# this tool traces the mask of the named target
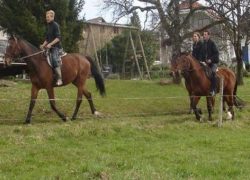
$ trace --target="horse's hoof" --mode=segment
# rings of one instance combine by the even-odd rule
[[[232,114],[230,114],[232,113],[228,111],[227,113],[226,120],[232,120],[233,118]]]
[[[66,117],[62,117],[63,122],[66,122],[68,119],[68,117],[64,116]]]
[[[200,123],[204,123],[204,120],[203,116],[199,116],[201,117],[198,119],[197,119]]]
[[[26,121],[22,124],[29,125],[32,123],[30,121]]]
[[[96,117],[101,117],[102,115],[103,114],[97,111],[95,111],[94,114]]]
[[[201,120],[201,116],[196,116],[196,120],[200,121]]]
[[[192,110],[191,108],[188,113],[191,114],[195,113],[194,112],[193,108]]]

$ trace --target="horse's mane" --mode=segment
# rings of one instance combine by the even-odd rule
[[[26,40],[22,37],[18,35],[11,35],[9,39],[13,39],[17,38],[18,40],[22,40],[23,41],[29,46],[32,48],[32,51],[37,51],[40,49],[38,48]]]
[[[188,51],[184,51],[180,53],[180,56],[184,55],[188,55],[192,54]]]

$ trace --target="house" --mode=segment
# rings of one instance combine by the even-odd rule
[[[7,44],[7,35],[2,31],[0,31],[0,61],[3,61],[3,58]]]
[[[136,29],[136,28],[129,26],[120,24],[108,23],[101,17],[91,19],[85,22],[84,30],[83,31],[82,35],[83,39],[79,42],[79,52],[85,54],[89,55],[94,56],[96,52],[97,51],[104,47],[106,43],[110,41],[116,36],[120,35],[124,30],[129,29]]]

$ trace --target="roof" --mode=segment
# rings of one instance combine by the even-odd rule
[[[86,24],[90,24],[100,26],[105,26],[114,27],[128,29],[133,29],[138,30],[138,28],[133,26],[123,24],[111,23],[107,23],[102,17],[99,17],[95,18],[88,20],[84,22]]]
[[[96,17],[98,18],[95,18],[87,20],[87,22],[100,23],[105,23],[107,22],[103,19],[105,18],[100,17]]]
[[[182,1],[180,5],[178,6],[180,6],[180,10],[184,13],[185,13],[189,12],[187,11],[190,10],[190,0],[186,0]],[[216,12],[212,11],[214,10],[208,9],[204,11],[208,16],[215,20],[221,19],[220,18]],[[196,3],[195,1],[192,5],[193,10],[194,9],[198,8],[203,7],[203,5],[196,1]]]
[[[183,0],[179,6],[180,10],[190,9],[190,4],[189,0],[185,0],[184,2]],[[192,3],[192,8],[198,8],[203,6],[199,3],[197,2],[193,2],[195,3]]]

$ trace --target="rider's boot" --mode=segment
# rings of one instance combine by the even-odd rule
[[[61,86],[63,84],[62,80],[61,67],[59,66],[60,67],[56,67],[55,70],[57,77],[56,85],[59,86]]]
[[[215,96],[216,92],[216,77],[214,74],[211,79],[211,89],[210,94],[211,96]]]

